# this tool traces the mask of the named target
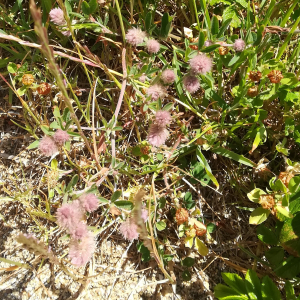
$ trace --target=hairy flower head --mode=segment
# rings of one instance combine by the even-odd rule
[[[66,20],[65,20],[63,11],[59,8],[55,8],[51,10],[49,14],[50,18],[51,21],[57,25],[61,26],[66,24]]]
[[[201,54],[196,56],[189,61],[190,66],[192,71],[197,74],[205,74],[210,71],[211,71],[212,67],[212,61],[210,58],[203,54]]]
[[[57,219],[57,222],[60,227],[67,230],[71,234],[75,229],[80,221],[82,220],[84,212],[80,203],[77,199],[72,202],[63,204],[59,209],[58,207],[56,215]]]
[[[175,80],[176,77],[174,71],[170,69],[167,69],[163,71],[161,77],[162,81],[166,84],[172,84]]]
[[[147,221],[148,217],[148,210],[146,208],[142,208],[141,213],[141,217],[144,221],[145,223]]]
[[[236,39],[233,46],[235,50],[239,52],[244,50],[246,46],[246,42],[245,44],[244,40],[240,39]]]
[[[75,226],[77,227],[72,228],[72,231],[70,233],[73,239],[80,239],[80,240],[84,238],[88,233],[88,229],[86,223],[85,223],[81,221]]]
[[[204,43],[204,47],[207,47],[213,45],[213,42],[210,40],[206,40]]]
[[[129,29],[125,37],[128,43],[132,45],[136,46],[144,41],[145,37],[146,37],[146,33],[144,32],[139,28],[131,28],[133,29]]]
[[[149,130],[148,139],[149,142],[152,146],[159,147],[164,144],[168,136],[168,130],[164,127],[166,126],[161,126],[155,123],[152,123]]]
[[[164,127],[170,124],[172,119],[171,115],[168,111],[164,111],[160,110],[162,111],[157,111],[155,117],[155,121],[157,125]]]
[[[69,250],[69,256],[71,260],[71,263],[77,267],[81,267],[86,265],[86,264],[91,258],[96,248],[96,245],[93,234],[92,232],[88,231],[86,235],[80,240],[73,239],[70,241]]]
[[[60,129],[58,129],[53,136],[53,138],[56,144],[60,146],[62,146],[65,142],[69,141],[70,137],[68,133],[67,132]]]
[[[79,200],[82,206],[86,211],[91,212],[97,209],[99,205],[99,200],[94,194],[90,193],[86,194],[84,194],[79,197]]]
[[[39,149],[42,153],[43,155],[47,156],[51,156],[57,152],[58,150],[57,146],[56,146],[55,142],[52,138],[48,136],[44,136],[40,141],[39,145]]]
[[[139,234],[137,230],[138,229],[137,226],[132,218],[127,218],[126,221],[121,224],[119,228],[121,232],[125,239],[132,240],[133,240],[138,238]]]
[[[153,84],[155,85],[150,86],[147,91],[147,95],[150,96],[153,101],[157,101],[160,97],[162,99],[166,94],[166,90],[162,85],[158,84]]]
[[[190,75],[186,75],[183,79],[183,83],[184,89],[191,93],[191,94],[195,92],[200,88],[200,84],[198,78],[194,76]]]
[[[157,53],[159,51],[160,47],[160,46],[159,42],[153,39],[149,39],[146,43],[146,47],[149,53]]]

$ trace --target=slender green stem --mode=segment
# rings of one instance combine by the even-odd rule
[[[123,21],[121,12],[119,4],[119,1],[117,0],[115,1],[118,14],[119,19],[120,21],[121,30],[122,32],[123,42],[125,45],[125,31]]]
[[[197,22],[199,32],[200,30],[201,26],[200,28],[200,23],[199,19],[198,14],[196,3],[196,0],[193,0],[193,5],[195,13],[196,20]]]

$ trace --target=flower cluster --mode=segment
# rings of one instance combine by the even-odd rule
[[[53,137],[48,136],[44,136],[40,141],[39,145],[39,149],[42,153],[43,155],[47,156],[51,156],[57,152],[58,151],[58,147],[61,147],[65,142],[69,141],[70,137],[68,133],[60,129],[58,129],[53,136]]]
[[[137,239],[139,235],[138,231],[138,227],[134,220],[134,218],[129,217],[121,224],[119,228],[121,232],[125,239],[132,240]],[[147,209],[143,208],[141,211],[141,218],[142,218],[144,222],[146,222],[148,218],[148,213]]]
[[[152,146],[159,147],[164,144],[169,134],[167,129],[166,128],[171,122],[172,119],[170,113],[167,111],[158,111],[155,116],[155,120],[151,125],[149,130],[148,139],[149,142]]]
[[[64,204],[58,209],[56,214],[57,220],[58,225],[68,233],[71,237],[69,248],[69,256],[71,260],[72,264],[78,267],[83,266],[89,261],[95,249],[95,243],[93,235],[88,229],[87,225],[84,221],[84,216],[86,212],[91,212],[97,209],[99,204],[98,198],[93,194],[84,194],[77,200],[72,201],[74,202]]]
[[[66,25],[66,20],[65,20],[63,11],[59,8],[55,8],[51,10],[49,14],[50,18],[51,21],[55,24],[59,26],[63,26]],[[70,31],[62,31],[62,34],[66,36],[70,36],[71,35]]]

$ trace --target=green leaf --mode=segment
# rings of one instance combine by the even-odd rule
[[[242,7],[247,8],[248,6],[247,2],[244,0],[236,0],[234,1],[242,6]]]
[[[214,35],[218,34],[219,30],[219,23],[218,18],[214,15],[212,19],[211,26],[211,33]]]
[[[202,49],[203,46],[205,41],[205,36],[203,32],[201,30],[199,33],[198,44],[198,48],[199,50]]]
[[[170,29],[172,20],[172,16],[171,18],[168,13],[164,13],[163,18],[162,16],[161,30],[160,34],[161,38],[162,38],[166,39],[168,36]]]
[[[166,198],[165,197],[161,197],[158,201],[158,208],[161,209],[165,207],[166,203]]]
[[[251,269],[249,269],[246,274],[245,278],[245,282],[246,288],[248,295],[249,299],[253,299],[262,300],[261,291],[261,284],[259,279],[255,271]]]
[[[105,203],[109,203],[109,200],[106,199],[102,197],[97,198],[100,200],[98,201]]]
[[[247,198],[248,197],[250,201],[257,203],[258,203],[261,195],[265,195],[267,193],[262,190],[258,188],[256,188],[251,191],[251,192],[247,194]]]
[[[27,149],[29,150],[37,148],[39,146],[40,140],[37,140],[35,141],[28,146]]]
[[[207,47],[206,47],[203,49],[201,49],[201,52],[205,53],[209,53],[214,51],[216,49],[220,47],[220,45],[218,44],[213,44],[215,45],[211,45]]]
[[[192,267],[194,265],[195,259],[190,257],[187,257],[181,261],[181,264],[186,267]]]
[[[91,15],[93,13],[96,11],[98,7],[98,5],[97,0],[90,0],[89,4],[90,10],[89,9]]]
[[[76,185],[79,179],[79,177],[76,173],[72,178],[68,185],[67,186],[66,191],[69,192],[70,192],[72,188]]]
[[[289,206],[289,210],[291,214],[294,214],[300,211],[300,199],[297,199],[295,200],[291,202],[290,202]]]
[[[267,259],[270,263],[272,265],[275,267],[276,267],[283,261],[284,257],[284,249],[281,247],[272,247],[271,249],[265,252],[265,255]]]
[[[81,7],[84,14],[89,15],[90,13],[90,8],[89,4],[85,1],[84,2],[83,0],[82,5]]]
[[[228,6],[223,12],[223,13],[222,17],[224,22],[229,19],[232,19],[230,25],[235,28],[239,27],[241,23],[240,19],[239,19],[237,11],[234,6],[235,5],[230,5],[232,6]]]
[[[259,146],[261,142],[265,142],[265,141],[267,137],[267,132],[265,127],[261,122],[261,125],[257,133],[254,141],[252,147],[251,151],[248,153],[252,154],[255,149]]]
[[[233,57],[229,62],[228,65],[229,67],[235,64],[240,58],[241,54],[240,53],[236,53]]]
[[[244,280],[238,275],[233,273],[222,273],[222,277],[225,283],[237,292],[243,295],[244,294],[248,293],[247,292]]]
[[[10,62],[7,67],[8,72],[11,73],[17,73],[18,69],[17,65],[14,63]]]
[[[145,31],[148,32],[149,32],[150,29],[152,25],[152,12],[150,11],[146,14],[145,21]]]
[[[217,226],[213,223],[209,223],[208,225],[207,223],[207,231],[208,233],[212,233],[216,230]]]
[[[214,296],[220,300],[246,300],[250,299],[245,295],[242,295],[231,288],[222,284],[217,284],[214,289]]]
[[[300,191],[300,176],[296,176],[292,178],[291,178],[288,185],[289,191],[292,193],[298,193],[296,192]]]
[[[221,27],[217,36],[217,38],[220,38],[224,33],[227,29],[229,25],[232,21],[232,18],[230,18],[226,20],[223,19],[222,27]]]
[[[249,224],[255,225],[259,225],[260,224],[266,220],[270,213],[270,211],[261,207],[257,207],[251,214],[249,220]]]
[[[162,220],[162,221],[157,222],[156,225],[157,230],[161,231],[165,229],[166,228],[166,224],[165,221]]]
[[[118,190],[114,192],[111,198],[111,202],[114,202],[122,195],[122,191]]]
[[[286,299],[291,300],[296,300],[296,298],[293,286],[292,285],[289,281],[286,281],[284,290],[285,290],[286,295]]]
[[[234,160],[251,167],[256,167],[256,164],[250,160],[246,158],[242,155],[237,154],[231,151],[221,147],[215,147],[217,148],[212,148],[211,151],[215,153]]]
[[[292,218],[293,216],[286,208],[279,205],[274,207],[276,211],[283,215],[284,216],[288,218]]]
[[[118,200],[120,201],[115,201],[114,204],[116,206],[119,208],[127,210],[132,210],[133,208],[133,203],[130,201]]]
[[[17,93],[19,96],[23,96],[26,92],[27,90],[27,85],[26,87],[25,85],[17,89]]]
[[[138,251],[142,254],[142,258],[141,259],[142,261],[146,262],[150,261],[151,257],[151,256],[150,252],[148,248],[144,246],[143,242],[139,242],[138,244],[137,242],[137,247]]]
[[[41,129],[46,135],[50,135],[50,131],[48,126],[44,125],[41,125]]]
[[[54,158],[51,162],[51,167],[53,170],[57,170],[58,166],[58,161],[55,159]]]
[[[209,252],[209,250],[205,244],[197,237],[195,239],[195,246],[197,250],[202,256],[206,256]]]
[[[262,295],[263,299],[274,300],[282,300],[281,295],[278,289],[273,281],[267,276],[265,276],[262,281]]]
[[[182,276],[183,280],[186,281],[190,281],[191,279],[191,275],[189,271],[188,270],[184,270],[186,271],[183,271]]]
[[[184,240],[185,246],[189,248],[192,248],[193,244],[193,237],[186,237]]]
[[[259,225],[261,226],[258,226],[257,231],[258,238],[263,242],[270,245],[277,245],[279,239],[278,238],[274,232],[270,229],[263,225]]]

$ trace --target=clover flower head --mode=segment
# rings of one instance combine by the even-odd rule
[[[175,77],[175,73],[174,71],[170,69],[167,69],[162,72],[161,78],[165,85],[166,84],[171,84],[175,81],[176,75]]]
[[[206,40],[204,43],[204,47],[207,47],[213,45],[213,42],[210,40]]]
[[[88,229],[86,223],[82,222],[80,222],[75,226],[70,233],[73,239],[78,239],[82,240],[88,233]]]
[[[186,75],[183,79],[183,85],[186,91],[187,90],[191,94],[195,92],[200,88],[200,84],[198,78],[195,76],[190,75]]]
[[[154,54],[152,53],[157,53],[159,51],[160,47],[160,46],[159,42],[153,39],[149,39],[146,43],[146,47],[149,53]]]
[[[235,50],[239,52],[244,50],[246,46],[246,42],[245,44],[244,40],[240,39],[236,39],[233,46]]]
[[[211,71],[212,67],[212,61],[210,58],[203,54],[201,54],[196,56],[189,61],[191,69],[194,73],[199,74],[205,74],[210,71]]]
[[[80,240],[74,239],[71,240],[69,247],[69,258],[71,259],[71,263],[77,267],[81,267],[86,265],[86,264],[91,258],[96,248],[96,245],[93,234],[92,232],[88,231],[86,235]]]
[[[65,142],[69,141],[70,137],[68,133],[67,132],[60,129],[58,129],[53,136],[53,138],[56,144],[60,146],[64,144]]]
[[[147,95],[150,96],[153,101],[157,101],[159,98],[163,98],[166,94],[166,90],[162,85],[158,84],[153,84],[155,85],[150,86],[147,91]]]
[[[150,127],[148,136],[148,140],[151,145],[155,147],[159,147],[164,144],[169,134],[167,129],[163,126],[161,126],[155,123],[152,123]]]
[[[58,225],[62,228],[67,230],[70,233],[74,232],[74,231],[81,220],[82,220],[84,212],[80,203],[78,200],[74,200],[73,202],[64,204],[58,209],[56,214],[57,220]]]
[[[48,136],[44,136],[41,140],[39,144],[39,149],[42,153],[43,155],[47,156],[51,156],[57,152],[58,150],[57,146],[56,146],[55,142],[52,138]]]
[[[99,200],[94,194],[90,193],[86,194],[84,194],[79,197],[79,200],[82,206],[86,211],[91,212],[97,209],[99,205]]]
[[[156,124],[160,126],[164,127],[170,124],[172,119],[171,115],[168,111],[164,111],[160,110],[162,111],[157,111],[155,117]]]
[[[127,218],[126,221],[121,224],[119,228],[121,232],[125,239],[132,240],[133,240],[138,238],[139,234],[137,230],[138,229],[137,226],[132,218]]]
[[[51,10],[49,14],[50,18],[51,21],[55,24],[61,26],[66,24],[66,20],[65,20],[63,11],[59,8],[55,8]]]
[[[146,33],[139,28],[131,28],[133,29],[129,29],[125,37],[128,43],[134,46],[136,46],[144,41],[145,37],[146,37]]]
[[[147,221],[148,217],[148,210],[146,208],[142,208],[141,213],[141,217],[144,221],[145,223]]]

